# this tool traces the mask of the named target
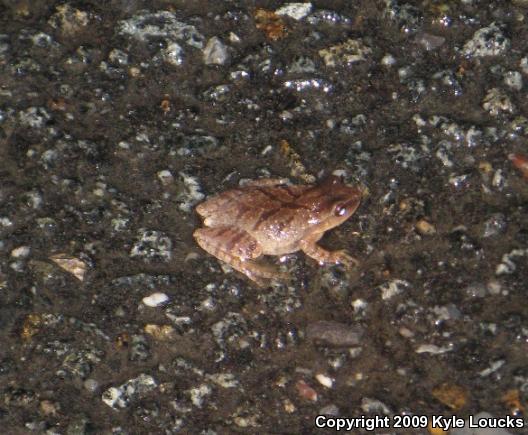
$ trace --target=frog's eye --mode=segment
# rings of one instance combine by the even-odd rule
[[[337,204],[334,210],[334,214],[337,216],[343,216],[346,212],[346,205],[344,204]]]

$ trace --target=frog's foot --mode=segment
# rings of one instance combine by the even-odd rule
[[[265,281],[273,279],[281,279],[282,275],[279,271],[272,267],[267,265],[258,263],[252,260],[258,257],[262,254],[262,250],[258,242],[248,233],[239,229],[228,227],[215,227],[213,228],[201,228],[196,230],[193,235],[200,247],[210,254],[229,265],[236,270],[242,273],[261,286],[265,286]]]
[[[355,267],[359,265],[359,260],[350,255],[346,250],[337,250],[335,251],[328,252],[330,258],[329,262],[343,265],[347,268]]]
[[[310,257],[322,264],[326,263],[343,264],[346,268],[359,264],[359,261],[350,255],[344,250],[328,251],[316,244],[309,241],[301,241],[301,249]]]
[[[272,281],[276,280],[279,281],[286,281],[292,278],[288,273],[279,271],[278,268],[271,265],[262,263],[255,261],[246,261],[242,268],[237,268],[233,266],[234,268],[243,273],[249,278],[261,287],[266,287],[270,285]]]

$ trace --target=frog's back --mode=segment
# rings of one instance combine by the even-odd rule
[[[280,186],[267,187],[251,186],[232,189],[214,196],[198,206],[196,210],[205,220],[206,226],[218,226],[227,225],[239,227],[248,231],[269,219],[274,215],[297,213],[305,207],[296,203],[297,200],[309,186],[300,186],[278,185]]]

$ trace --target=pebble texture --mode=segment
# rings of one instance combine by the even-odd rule
[[[395,0],[334,2],[139,1],[83,2],[34,0],[0,2],[0,398],[0,426],[5,434],[152,434],[315,433],[316,414],[344,417],[418,415],[507,417],[526,413],[527,400],[528,164],[528,11],[526,1],[498,2],[459,1],[409,2]],[[361,261],[358,267],[320,266],[302,254],[266,259],[292,278],[260,289],[197,247],[191,234],[201,224],[194,207],[209,196],[256,178],[288,178],[295,184],[313,182],[333,172],[361,189],[364,197],[356,213],[346,223],[328,232],[320,243],[330,249],[345,249]],[[523,429],[508,427],[471,431],[467,426],[452,434],[493,435],[523,433]],[[415,433],[430,434],[425,426]]]

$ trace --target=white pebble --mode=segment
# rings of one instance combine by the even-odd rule
[[[332,388],[334,380],[330,377],[321,373],[320,373],[315,376],[315,377],[318,382],[322,385],[327,388]]]
[[[286,15],[296,20],[300,20],[308,15],[311,11],[313,7],[311,3],[291,2],[293,3],[288,3],[284,5],[274,12],[278,15]]]
[[[14,258],[24,258],[28,256],[30,252],[30,247],[26,246],[19,246],[21,247],[14,248],[11,252],[11,256]]]
[[[396,59],[390,54],[386,54],[381,60],[381,64],[384,66],[389,67],[396,64]]]
[[[172,183],[174,179],[173,174],[168,170],[162,170],[157,173],[157,176],[161,183],[166,186]]]
[[[156,307],[161,305],[165,303],[169,300],[169,298],[165,293],[159,292],[155,292],[148,296],[143,298],[142,301],[146,306],[152,307]]]
[[[233,43],[240,43],[241,41],[240,37],[236,34],[232,32],[230,32],[229,35],[229,41]]]
[[[354,311],[356,314],[361,312],[365,310],[368,304],[364,299],[359,298],[351,302],[351,305],[354,310]]]
[[[520,91],[522,89],[523,85],[522,74],[517,71],[507,71],[503,76],[503,80],[505,84],[516,91]]]
[[[218,37],[211,37],[207,43],[203,51],[204,63],[208,65],[214,64],[219,65],[225,64],[229,57],[229,54],[227,48]]]
[[[92,393],[96,392],[99,387],[99,383],[94,379],[88,378],[90,379],[86,379],[83,384],[85,389],[90,392]]]

